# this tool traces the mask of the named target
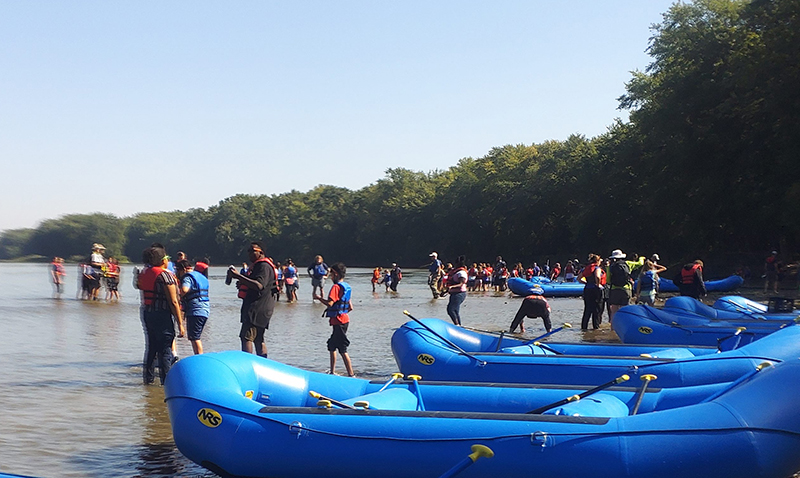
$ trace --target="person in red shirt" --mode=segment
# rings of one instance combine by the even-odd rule
[[[332,328],[332,334],[326,343],[330,356],[330,373],[335,374],[336,356],[336,350],[340,352],[349,377],[355,376],[347,349],[350,343],[346,335],[350,320],[349,312],[353,310],[351,299],[351,290],[350,285],[343,281],[346,273],[346,266],[340,262],[333,264],[330,268],[331,277],[333,282],[327,299],[319,295],[314,295],[314,299],[318,300],[327,307],[322,317],[329,317],[329,324]]]

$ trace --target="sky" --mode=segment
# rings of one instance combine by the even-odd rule
[[[565,139],[573,133],[591,137],[604,133],[616,118],[627,119],[617,102],[634,70],[644,70],[651,61],[647,54],[652,25],[660,22],[673,0],[503,0],[483,1],[461,0],[179,1],[0,1],[0,230],[33,227],[43,220],[68,214],[101,212],[124,216],[145,212],[207,208],[234,194],[275,194],[329,184],[357,190],[384,177],[387,169],[401,167],[424,172],[447,169],[466,157],[481,158],[494,147]]]

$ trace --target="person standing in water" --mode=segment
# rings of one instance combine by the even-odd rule
[[[60,298],[64,288],[64,280],[66,273],[63,263],[63,259],[59,257],[54,257],[50,265],[50,273],[52,282],[54,286],[54,298]]]
[[[509,328],[509,333],[514,333],[518,326],[521,334],[525,332],[524,321],[525,317],[530,318],[542,317],[546,331],[550,332],[552,327],[550,317],[551,309],[546,299],[541,295],[543,291],[541,287],[537,286],[532,289],[532,294],[526,297],[517,312]]]
[[[327,299],[318,294],[314,298],[322,303],[327,307],[322,317],[329,317],[329,324],[332,328],[332,334],[327,343],[330,360],[330,373],[335,374],[336,356],[336,350],[340,352],[349,377],[355,376],[350,358],[347,349],[350,343],[346,335],[350,320],[349,312],[353,310],[351,299],[351,287],[343,280],[346,274],[346,266],[342,263],[335,263],[330,268],[331,275],[333,283]]]
[[[209,287],[208,279],[202,274],[194,270],[190,262],[184,259],[176,262],[176,269],[180,284],[181,300],[183,307],[188,339],[191,343],[194,354],[203,354],[201,335],[209,316],[210,308],[208,291]]]
[[[428,276],[428,285],[432,293],[434,299],[438,299],[440,294],[439,283],[443,273],[443,269],[442,262],[438,259],[438,255],[435,251],[429,254],[432,262],[428,266],[429,275]]]
[[[323,258],[320,254],[315,257],[314,263],[307,268],[307,273],[312,279],[312,297],[316,297],[317,295],[316,289],[319,288],[319,296],[323,295],[324,291],[324,286],[325,280],[328,276],[329,272],[329,267],[323,260]]]
[[[449,294],[449,300],[447,308],[447,314],[455,325],[461,326],[460,308],[466,297],[467,293],[467,286],[468,276],[465,263],[465,256],[462,255],[457,258],[456,263],[452,269],[448,270],[447,275],[447,290]]]
[[[267,349],[264,339],[265,331],[268,327],[273,313],[277,297],[277,290],[275,270],[273,263],[265,256],[264,248],[261,242],[253,241],[248,249],[248,257],[252,264],[245,274],[238,272],[234,266],[230,266],[227,273],[226,283],[230,283],[231,279],[237,279],[238,296],[242,299],[241,316],[240,320],[242,325],[240,333],[240,337],[243,351],[264,357],[268,356]]]

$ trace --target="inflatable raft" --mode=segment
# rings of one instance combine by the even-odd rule
[[[548,279],[544,278],[539,278],[535,281],[530,281],[520,278],[514,277],[508,279],[507,284],[512,293],[519,296],[527,296],[533,294],[534,289],[539,289],[542,295],[549,297],[578,297],[582,295],[585,284],[578,282],[552,282]]]
[[[792,319],[755,320],[750,317],[743,318],[741,313],[718,310],[694,301],[694,306],[691,310],[675,308],[660,309],[645,305],[633,305],[622,307],[614,316],[612,327],[623,343],[636,344],[660,344],[717,346],[723,341],[730,346],[732,335],[736,344],[748,343],[766,336],[781,328],[795,323]]]
[[[657,374],[661,388],[708,384],[733,380],[764,360],[775,362],[800,358],[800,326],[787,328],[762,341],[719,353],[717,348],[699,347],[677,348],[671,345],[653,346],[636,346],[620,344],[584,344],[550,343],[529,344],[517,339],[467,330],[438,319],[421,319],[420,323],[408,322],[395,331],[391,340],[392,351],[400,371],[406,374],[417,374],[428,380],[445,380],[481,382],[568,384],[582,384],[608,380],[625,373],[635,378],[645,374]]]
[[[667,390],[641,387],[638,382],[629,388],[608,388],[587,396],[588,388],[500,387],[493,385],[427,383],[409,379],[388,384],[308,372],[239,351],[191,356],[177,363],[166,378],[165,395],[176,446],[187,458],[224,477],[262,477],[285,478],[317,476],[359,478],[441,477],[460,466],[473,445],[482,445],[494,452],[494,458],[465,463],[460,478],[494,476],[601,477],[675,477],[730,478],[736,476],[783,477],[800,469],[800,415],[794,412],[796,391],[785,384],[800,381],[800,360],[752,370],[732,385]]]
[[[711,306],[706,305],[694,298],[683,296],[676,296],[668,299],[664,302],[663,310],[670,313],[675,312],[680,313],[686,311],[700,316],[710,321],[726,321],[741,322],[745,325],[760,321],[777,321],[788,324],[799,316],[796,312],[770,313],[764,305],[739,296],[726,296],[719,299]]]
[[[706,281],[704,282],[707,292],[727,292],[736,290],[743,285],[744,279],[736,274],[723,279]],[[666,279],[662,277],[659,277],[659,292],[679,292],[679,288],[674,283],[671,279]]]

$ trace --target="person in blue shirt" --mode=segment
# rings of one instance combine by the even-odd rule
[[[286,260],[286,265],[283,271],[283,278],[285,286],[287,301],[290,303],[297,301],[297,296],[296,292],[298,288],[298,281],[297,270],[294,263],[291,258]]]
[[[428,285],[432,293],[434,299],[438,299],[440,295],[439,284],[443,274],[443,266],[441,260],[438,259],[438,254],[435,252],[428,254],[432,261],[429,266]]]
[[[185,259],[177,262],[176,267],[177,274],[180,281],[180,294],[186,322],[187,335],[192,345],[194,354],[203,354],[203,349],[201,339],[201,335],[209,315],[210,308],[208,291],[209,287],[208,279],[202,274],[194,270],[192,264]]]
[[[307,268],[307,273],[312,279],[312,298],[314,298],[318,295],[322,296],[324,292],[324,286],[325,280],[328,275],[329,267],[323,260],[323,258],[320,254],[315,257],[314,263]],[[319,287],[319,294],[315,293]]]

